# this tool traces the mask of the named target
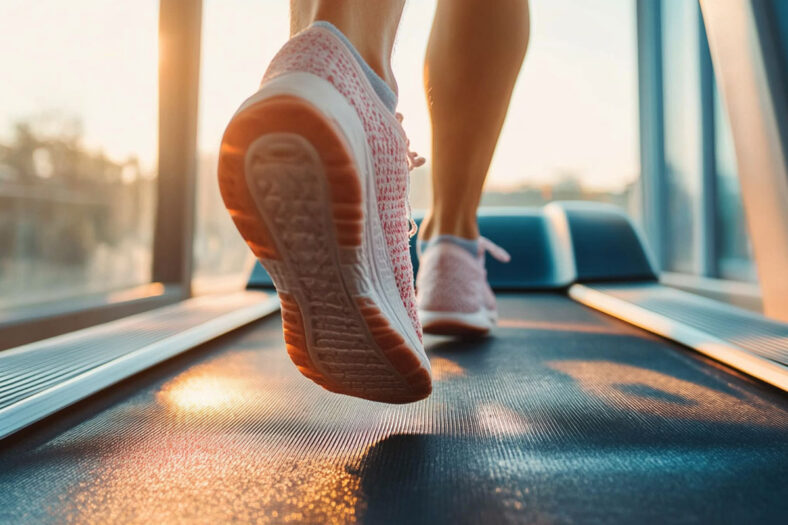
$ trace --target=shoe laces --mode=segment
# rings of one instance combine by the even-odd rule
[[[486,237],[480,236],[479,239],[479,254],[481,258],[485,253],[489,253],[496,260],[503,263],[508,263],[511,259],[510,254],[503,248]]]
[[[488,287],[490,286],[488,280],[488,272],[485,263],[485,254],[488,253],[496,260],[503,263],[508,263],[511,259],[510,254],[503,248],[485,237],[480,236],[478,240],[479,247],[477,260],[480,265],[483,272],[485,283],[486,281]]]
[[[406,143],[408,172],[406,191],[407,195],[406,204],[409,227],[408,234],[409,238],[415,236],[418,231],[418,227],[412,215],[412,211],[410,203],[410,187],[411,189],[410,173],[415,169],[425,164],[426,159],[410,149],[410,141],[402,128],[402,124],[404,117],[402,113],[396,112],[395,116],[400,125],[400,129]]]

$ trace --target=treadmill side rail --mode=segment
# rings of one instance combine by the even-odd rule
[[[611,285],[575,284],[569,290],[569,295],[576,301],[671,340],[678,342],[714,359],[788,392],[788,324],[771,321],[763,316],[655,283],[630,283]]]
[[[0,353],[0,440],[42,419],[103,389],[192,348],[277,311],[280,304],[276,296],[259,292],[243,292],[217,296],[204,296],[101,325],[40,341]]]

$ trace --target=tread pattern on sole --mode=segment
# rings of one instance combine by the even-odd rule
[[[362,258],[364,215],[361,184],[351,155],[341,136],[318,110],[303,100],[281,96],[257,104],[236,115],[226,131],[220,155],[219,178],[222,195],[236,225],[249,246],[272,277],[280,297],[285,342],[288,353],[302,374],[330,391],[378,401],[401,403],[422,399],[431,393],[431,375],[367,294],[369,286]]]

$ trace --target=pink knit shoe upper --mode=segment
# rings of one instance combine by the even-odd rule
[[[321,27],[311,27],[291,39],[274,58],[265,74],[263,82],[289,72],[307,72],[327,80],[343,95],[356,110],[365,130],[374,165],[378,211],[399,291],[417,334],[421,337],[421,325],[418,318],[413,283],[413,271],[409,250],[409,222],[408,193],[409,159],[407,139],[397,118],[384,105],[365,76],[358,62],[344,43],[331,32]]]
[[[489,311],[496,311],[495,297],[488,282],[485,266],[485,253],[489,251],[493,257],[504,262],[509,261],[509,254],[483,237],[479,240],[479,250],[476,257],[464,248],[451,242],[438,242],[428,247],[420,257],[417,279],[417,297],[418,309],[425,311],[463,313],[475,313],[485,308]]]

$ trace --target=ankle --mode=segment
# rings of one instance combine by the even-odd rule
[[[475,240],[479,238],[479,233],[476,215],[462,215],[442,216],[433,212],[429,212],[421,224],[419,235],[419,240],[426,241],[431,239],[440,235],[450,235],[464,239]]]
[[[391,56],[397,29],[405,0],[396,0],[380,3],[363,0],[344,0],[340,2],[328,0],[297,0],[291,3],[291,35],[305,29],[315,22],[320,21],[329,23],[343,35],[352,45],[364,61],[388,86],[396,95],[397,85],[391,67]]]

